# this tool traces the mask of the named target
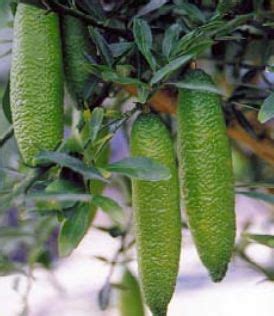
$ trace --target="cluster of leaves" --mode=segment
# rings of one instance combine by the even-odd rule
[[[37,256],[31,253],[32,263],[41,261],[41,253],[47,240],[56,227],[56,217],[61,225],[59,236],[59,255],[68,255],[77,245],[88,229],[96,208],[100,208],[109,215],[113,225],[108,228],[99,228],[121,239],[121,247],[111,264],[117,260],[120,253],[133,244],[124,244],[128,227],[123,221],[124,215],[121,206],[115,201],[101,194],[91,194],[92,183],[110,183],[112,174],[154,181],[169,177],[169,171],[152,161],[141,157],[133,159],[129,158],[113,163],[100,163],[100,157],[117,131],[121,128],[125,130],[131,118],[139,108],[138,106],[127,112],[122,112],[121,105],[128,97],[120,87],[136,87],[138,104],[142,108],[156,91],[163,88],[173,95],[177,88],[183,87],[222,94],[225,112],[228,123],[235,120],[253,137],[258,138],[265,135],[259,135],[248,118],[250,113],[259,112],[259,120],[263,123],[274,117],[273,103],[274,95],[274,85],[267,79],[266,71],[272,72],[272,59],[274,54],[273,35],[274,14],[270,11],[271,1],[217,1],[191,1],[179,0],[107,1],[69,0],[23,0],[34,5],[41,5],[62,15],[70,15],[80,19],[88,25],[90,40],[93,44],[96,52],[93,56],[83,53],[90,62],[92,77],[86,88],[86,107],[82,110],[79,124],[75,127],[71,127],[71,107],[68,114],[67,123],[72,135],[62,143],[56,152],[43,152],[35,158],[40,168],[30,169],[20,165],[16,171],[7,168],[4,170],[6,175],[1,190],[1,211],[3,215],[10,206],[16,207],[31,223],[35,221],[38,227],[48,221],[49,228],[38,243],[34,240],[28,244]],[[219,84],[220,90],[210,86],[186,86],[182,79],[183,75],[193,61],[211,68]],[[269,172],[263,164],[258,173],[258,159],[251,157],[250,162],[257,171],[250,178],[255,184],[241,184],[241,193],[273,203],[273,196],[267,192],[249,191],[242,190],[243,187],[259,188],[273,187],[273,178],[268,176]],[[108,305],[111,272],[99,296],[102,309]],[[20,229],[3,231],[1,237],[12,240],[17,239],[19,233],[31,235],[24,225]],[[9,91],[7,86],[3,99],[3,111],[8,121],[12,124],[9,106]],[[244,235],[249,239],[272,246],[273,236]],[[8,10],[10,4],[15,8],[16,0],[2,1],[0,9],[1,14]],[[13,136],[11,127],[0,140],[2,146]],[[3,256],[3,271],[14,263],[7,256]],[[111,97],[114,101],[111,108],[103,108],[104,101]],[[240,247],[239,254],[246,260],[245,247]],[[264,180],[265,173],[269,182],[265,185],[259,181]],[[237,149],[242,153],[244,149],[237,145]],[[1,22],[6,20],[0,16]],[[10,271],[19,270],[15,267]],[[32,231],[32,237],[37,233]]]

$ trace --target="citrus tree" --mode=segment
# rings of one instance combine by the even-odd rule
[[[121,313],[126,316],[130,307],[132,315],[144,315],[142,297],[154,316],[168,315],[168,305],[175,289],[181,250],[182,228],[190,230],[202,264],[207,268],[212,281],[219,282],[225,277],[233,253],[258,269],[270,280],[274,277],[271,269],[260,266],[246,254],[246,249],[252,241],[273,248],[273,236],[253,234],[240,231],[241,239],[235,243],[236,232],[235,193],[273,203],[273,169],[274,159],[273,126],[271,120],[274,116],[273,72],[274,48],[274,3],[270,1],[225,1],[145,0],[141,1],[35,0],[6,0],[1,3],[1,27],[13,27],[12,49],[7,48],[2,57],[12,54],[10,72],[2,92],[2,117],[4,129],[0,142],[2,153],[9,152],[1,166],[1,217],[6,226],[1,228],[0,238],[5,244],[1,250],[1,273],[7,275],[41,264],[47,269],[59,257],[69,256],[79,244],[89,229],[99,229],[120,240],[121,246],[110,264],[110,273],[98,296],[101,309],[107,308],[112,286],[119,286],[121,293]],[[113,159],[113,150],[120,150],[112,140],[118,132],[124,134],[129,150],[128,156],[120,160]],[[104,195],[105,186],[117,186],[132,210],[125,210],[112,198]],[[132,249],[136,244],[140,285],[127,266]],[[111,274],[118,262],[126,267],[121,284],[112,285]],[[105,212],[113,223],[108,227],[93,227],[93,221],[98,212]],[[19,259],[15,256],[23,246],[24,251]],[[57,254],[49,242],[59,245]],[[10,40],[2,39],[0,45],[7,45]]]

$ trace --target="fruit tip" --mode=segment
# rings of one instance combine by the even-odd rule
[[[213,282],[217,283],[221,281],[222,281],[225,276],[227,271],[227,267],[229,266],[225,265],[222,269],[214,270],[215,271],[210,271],[210,276]]]

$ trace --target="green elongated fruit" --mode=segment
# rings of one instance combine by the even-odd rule
[[[162,316],[166,315],[168,305],[174,291],[178,269],[181,241],[181,222],[179,202],[179,188],[176,164],[172,141],[169,132],[161,120],[155,114],[142,114],[136,120],[133,126],[131,134],[131,155],[151,158],[169,168],[171,172],[171,176],[170,180],[154,182],[137,180],[133,180],[133,203],[135,222],[136,236],[138,255],[138,262],[141,284],[145,299],[154,316]]]
[[[83,103],[85,98],[85,87],[91,75],[90,68],[90,63],[85,55],[85,54],[94,55],[94,49],[91,44],[89,40],[88,31],[87,25],[78,19],[74,17],[70,16],[64,16],[62,19],[62,27],[63,49],[65,70],[66,80],[68,91],[75,102],[76,100],[76,106],[80,108],[83,107]]]
[[[133,274],[127,268],[124,272],[121,284],[123,287],[120,291],[119,303],[120,307],[120,315],[123,316],[145,316],[144,306],[138,281],[137,280]]]
[[[214,84],[209,76],[201,70],[196,70],[188,73],[185,78],[184,83],[190,87],[189,89],[180,89],[177,112],[178,130],[178,154],[180,169],[180,176],[189,224],[198,252],[203,263],[208,270],[214,282],[220,281],[225,275],[233,250],[235,234],[234,191],[231,151],[226,133],[226,128],[222,111],[220,97],[216,94],[198,89],[205,86],[214,87]]]
[[[61,141],[63,136],[63,83],[62,64],[61,43],[59,31],[59,23],[57,15],[46,11],[35,6],[19,3],[17,8],[14,25],[14,39],[12,57],[10,94],[13,123],[16,138],[19,149],[26,164],[33,165],[33,159],[40,150],[54,150]]]

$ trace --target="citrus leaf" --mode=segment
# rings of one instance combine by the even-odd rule
[[[216,12],[221,15],[228,13],[238,1],[239,2],[241,1],[229,0],[222,0],[220,1],[219,2],[217,6],[216,11]]]
[[[270,203],[274,203],[274,194],[262,193],[263,192],[249,191],[251,192],[245,191],[236,192],[239,194],[245,195],[251,198],[257,199]]]
[[[156,72],[152,78],[150,82],[151,85],[153,85],[157,83],[165,77],[173,72],[182,66],[193,58],[193,55],[184,55],[173,60],[165,66]]]
[[[92,111],[92,114],[89,125],[89,136],[91,141],[93,142],[95,141],[97,137],[103,121],[104,115],[104,111],[102,108],[98,107]]]
[[[120,224],[122,223],[123,215],[123,211],[121,207],[117,202],[110,198],[105,196],[99,195],[94,195],[92,199],[91,203],[102,209],[106,214],[108,214],[113,221],[115,223]]]
[[[274,248],[274,236],[272,235],[256,234],[252,234],[246,233],[242,235],[249,240],[254,241],[260,244],[267,246],[271,248]]]
[[[89,31],[93,41],[99,51],[104,59],[104,60],[108,66],[112,66],[114,62],[111,50],[108,44],[104,38],[97,29],[93,27],[89,27]]]
[[[137,79],[129,77],[125,77],[121,75],[120,76],[117,72],[111,71],[107,70],[109,71],[103,71],[101,75],[102,75],[103,80],[107,81],[111,81],[122,85],[131,85],[142,86],[146,86],[146,84]]]
[[[94,217],[96,212],[96,207],[92,206],[87,203],[79,203],[75,209],[70,217],[64,220],[61,226],[58,238],[58,252],[61,257],[69,256],[71,253],[78,245],[87,232]]]
[[[109,45],[109,47],[111,51],[114,58],[115,58],[119,57],[127,52],[132,48],[134,43],[132,42],[122,42],[118,43],[113,43]]]
[[[157,9],[158,9],[168,2],[168,0],[150,0],[149,3],[148,3],[142,7],[141,8],[138,12],[136,16],[137,17],[143,16]]]
[[[171,177],[170,170],[166,167],[163,166],[157,162],[149,158],[143,157],[133,157],[131,158],[126,158],[117,162],[108,165],[104,167],[107,171],[116,173],[124,175],[133,178],[150,181],[154,181],[167,180]]]
[[[99,0],[95,0],[91,1],[87,0],[78,0],[77,3],[77,5],[81,7],[89,13],[93,18],[98,19],[103,21],[105,20],[105,16],[104,11]]]
[[[40,193],[32,193],[27,195],[24,200],[27,203],[35,203],[37,207],[41,210],[61,210],[62,208],[62,203],[77,202],[89,203],[91,200],[91,196],[90,194],[78,193],[56,193],[46,192],[42,192]]]
[[[177,41],[178,40],[181,29],[181,28],[179,24],[173,24],[166,30],[163,41],[162,46],[162,51],[165,57],[169,58],[174,46]]]
[[[148,23],[144,20],[135,18],[133,22],[133,29],[134,39],[136,43],[138,48],[147,61],[153,71],[156,67],[156,62],[151,52],[152,44],[152,35],[150,27]]]
[[[272,92],[264,101],[261,108],[259,112],[258,119],[261,123],[264,123],[273,118],[274,118],[274,92]]]
[[[191,20],[195,22],[204,23],[206,22],[206,19],[202,11],[195,5],[190,3],[184,2],[179,6],[178,7],[178,11],[184,15],[185,15]]]
[[[176,87],[181,89],[181,88],[185,89],[194,90],[205,92],[208,92],[216,94],[223,95],[223,92],[216,87],[217,86],[206,84],[200,84],[202,83],[196,84],[191,83],[186,83],[182,81],[182,82],[169,83],[172,85],[176,86]]]
[[[90,166],[92,167],[90,167],[86,165],[80,160],[65,153],[55,152],[44,151],[44,152],[39,153],[35,159],[34,158],[35,164],[39,164],[54,163],[62,167],[66,167],[80,174],[86,179],[94,179],[101,180],[105,182],[106,182],[106,180],[100,173],[97,168]]]

